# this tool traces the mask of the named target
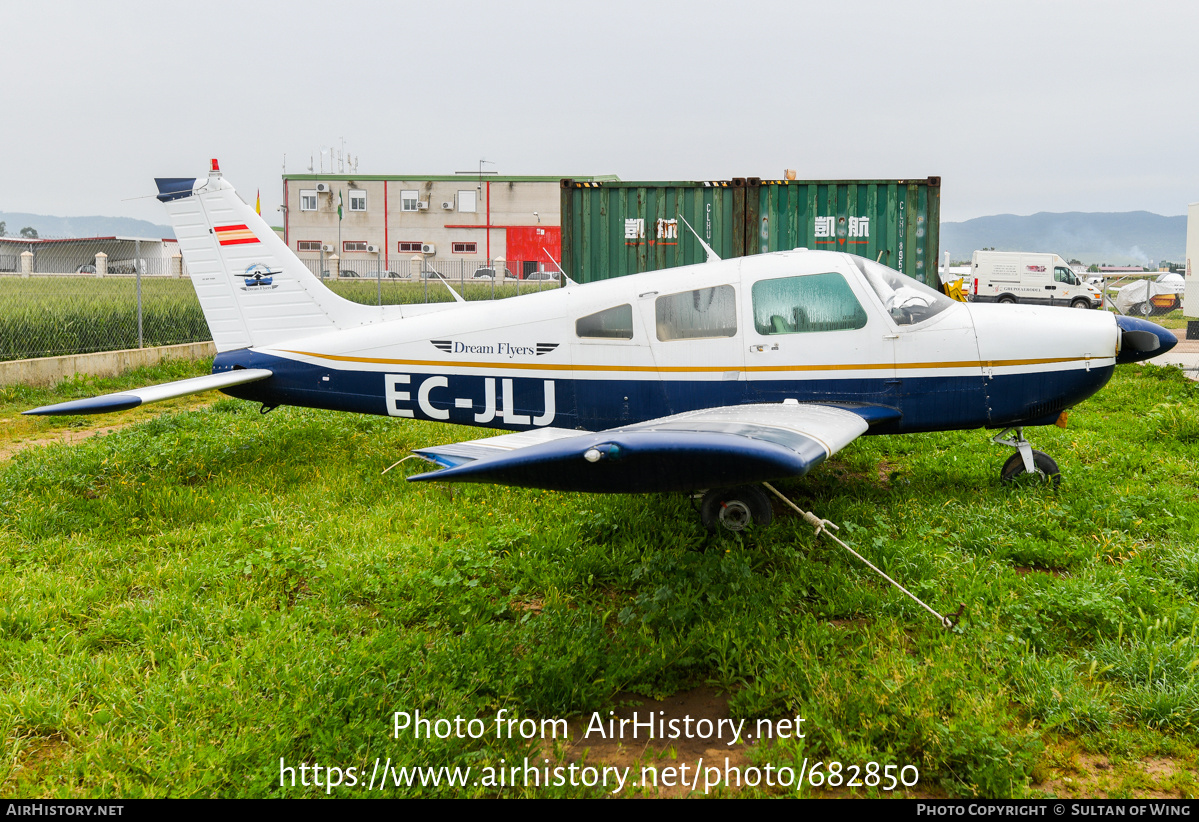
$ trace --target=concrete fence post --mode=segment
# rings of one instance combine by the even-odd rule
[[[410,269],[409,276],[420,279],[422,268],[421,264],[422,262],[422,255],[415,255],[410,258]]]
[[[20,264],[21,276],[25,278],[29,277],[32,274],[34,257],[33,253],[27,250],[21,253],[20,258]]]
[[[170,275],[177,278],[183,278],[183,259],[181,254],[175,253],[170,258]]]
[[[104,252],[98,252],[95,256],[95,261],[96,275],[99,279],[107,275],[107,261],[108,255]]]
[[[335,279],[340,277],[340,257],[335,254],[328,258],[331,275]]]

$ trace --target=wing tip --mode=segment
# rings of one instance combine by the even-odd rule
[[[21,415],[37,415],[42,416],[73,415],[104,413],[127,410],[140,406],[142,402],[141,398],[131,394],[115,394],[106,396],[65,402],[24,411]]]

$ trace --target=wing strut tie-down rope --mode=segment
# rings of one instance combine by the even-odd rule
[[[957,619],[964,613],[965,604],[960,604],[958,611],[948,617],[941,614],[929,606],[833,534],[829,529],[840,530],[837,525],[799,507],[768,483],[762,482],[764,486],[786,504],[797,512],[810,524],[814,527],[817,536],[823,533],[830,538],[938,619],[943,628],[948,630],[953,628]]]
[[[418,457],[420,455],[412,454],[406,456],[394,463],[383,471],[382,474],[385,474],[406,460]]]

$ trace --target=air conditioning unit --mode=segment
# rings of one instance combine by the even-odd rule
[[[322,244],[322,251],[326,253],[331,253],[334,251],[334,247],[330,244]]]
[[[316,188],[317,193],[330,193],[331,189],[329,183],[317,183]]]
[[[441,207],[446,210],[453,210],[455,204],[451,201],[445,201],[441,203]]]
[[[435,254],[435,245],[431,243],[422,243],[421,250],[422,254]]]
[[[368,244],[366,248],[367,253],[375,254],[379,253],[379,249],[377,246]]]
[[[428,201],[417,201],[417,210],[428,210]]]

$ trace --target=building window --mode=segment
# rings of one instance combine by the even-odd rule
[[[351,189],[349,195],[349,211],[365,212],[367,209],[367,196],[365,190],[357,190]]]
[[[477,212],[477,192],[474,190],[460,190],[457,195],[458,201],[458,211],[472,213]]]
[[[318,205],[317,192],[314,190],[300,190],[300,211],[314,211],[318,210]]]
[[[418,241],[402,241],[398,243],[398,253],[422,253],[422,242]]]
[[[473,242],[454,242],[452,245],[452,253],[465,253],[472,254],[477,253],[477,243]]]
[[[322,242],[319,240],[300,240],[297,244],[297,251],[304,252],[320,252],[322,248]]]
[[[406,190],[401,192],[401,210],[406,212],[418,210],[419,196],[419,192],[415,190]]]
[[[363,241],[343,241],[343,253],[348,252],[367,252],[367,242]]]

